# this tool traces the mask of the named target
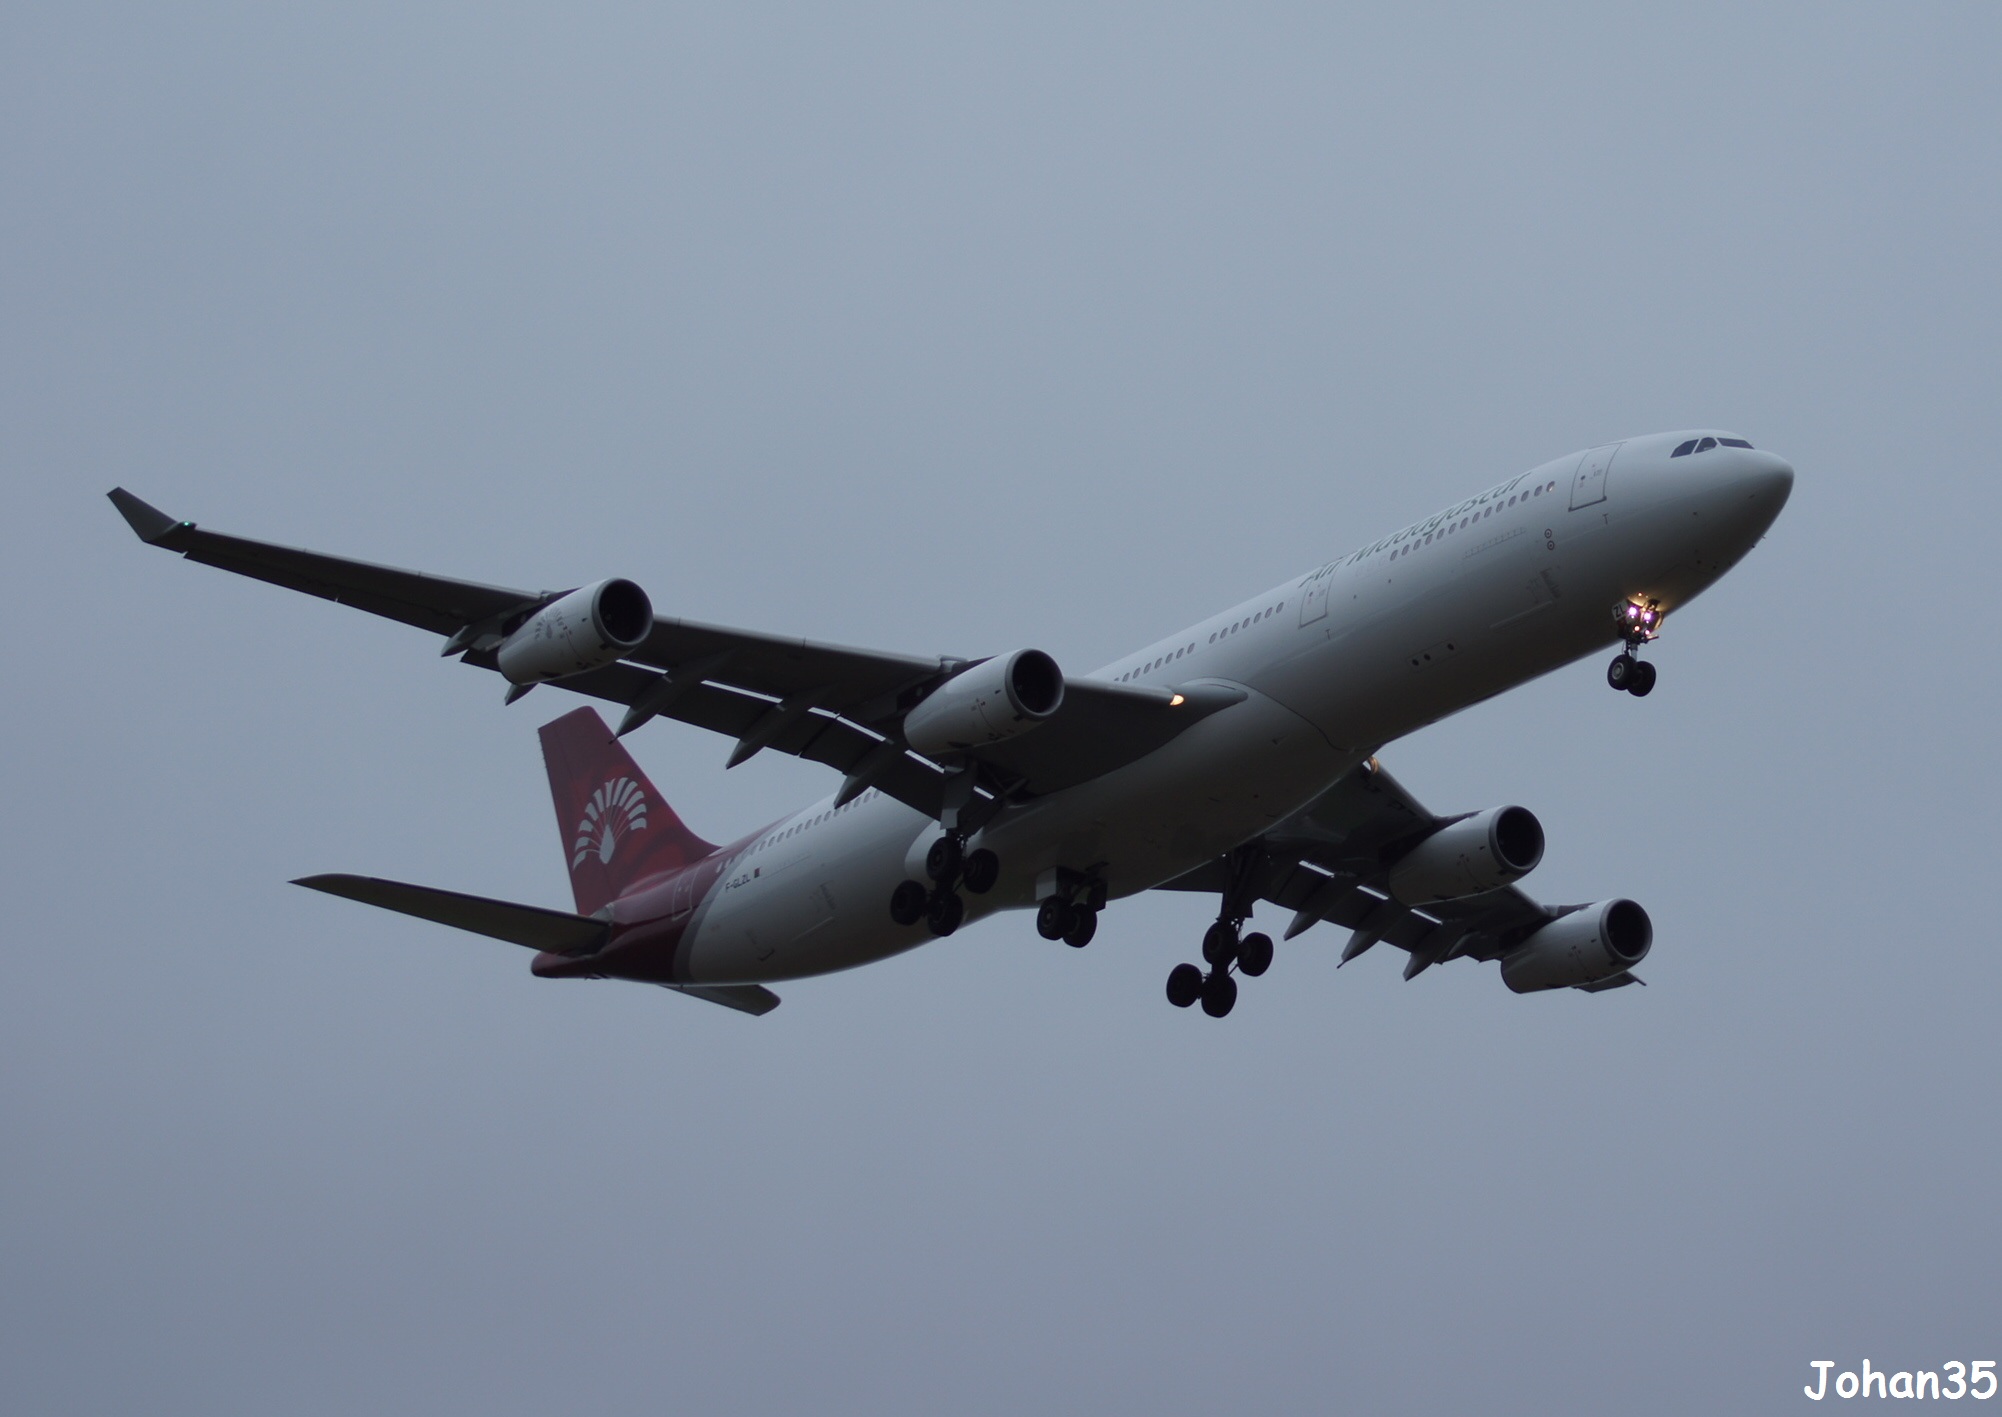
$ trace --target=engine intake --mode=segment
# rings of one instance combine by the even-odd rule
[[[1027,649],[984,661],[954,676],[908,712],[902,725],[907,743],[922,754],[940,754],[962,751],[1013,738],[1036,727],[1056,713],[1064,698],[1064,676],[1052,657],[1038,650]]]
[[[1652,923],[1645,909],[1630,899],[1613,899],[1580,908],[1542,927],[1500,961],[1504,984],[1517,993],[1591,984],[1627,971],[1647,956],[1652,944]]]
[[[1390,891],[1401,902],[1410,906],[1449,900],[1496,890],[1531,872],[1541,861],[1545,836],[1536,816],[1521,806],[1503,806],[1454,822],[1428,836],[1393,865],[1387,878]]]
[[[501,674],[514,684],[527,685],[565,677],[614,663],[642,645],[652,630],[653,614],[649,599],[639,585],[624,579],[610,579],[572,591],[536,612],[504,639],[495,653]]]

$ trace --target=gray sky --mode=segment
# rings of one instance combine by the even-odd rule
[[[1896,1369],[2002,1355],[1997,1193],[1996,648],[1986,639],[1997,517],[1998,16],[1986,6],[1278,7],[90,6],[14,4],[0,18],[0,583],[12,608],[0,697],[6,986],[0,993],[0,1385],[20,1413],[1025,1412],[1791,1411],[1815,1357]],[[1197,951],[1203,900],[1122,902],[1080,953],[1010,916],[878,967],[794,986],[763,1021],[631,985],[534,981],[522,952],[291,888],[292,875],[348,869],[558,905],[568,898],[532,729],[576,701],[547,690],[503,712],[496,680],[438,660],[429,637],[143,549],[100,496],[115,483],[215,528],[525,587],[633,575],[666,612],[916,652],[990,653],[1033,644],[1081,670],[1550,457],[1623,435],[1700,423],[1729,426],[1796,462],[1794,502],[1744,566],[1668,624],[1648,701],[1611,695],[1595,658],[1391,747],[1385,759],[1438,811],[1524,802],[1549,830],[1542,899],[1641,898],[1658,925],[1647,990],[1514,998],[1489,968],[1457,963],[1405,984],[1382,951],[1335,974],[1332,926],[1292,943],[1224,1025],[1166,1007],[1164,973]],[[726,776],[721,740],[660,723],[634,749],[697,831],[728,838],[828,789],[823,770],[766,755]]]

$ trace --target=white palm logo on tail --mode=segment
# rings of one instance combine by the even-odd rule
[[[619,843],[627,834],[645,829],[647,806],[645,794],[639,785],[630,778],[620,777],[603,784],[592,796],[576,829],[572,864],[574,869],[594,853],[602,863],[610,863]]]

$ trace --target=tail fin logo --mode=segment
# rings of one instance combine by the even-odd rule
[[[594,854],[601,863],[610,863],[621,840],[633,832],[646,830],[647,822],[647,799],[644,791],[632,778],[622,776],[604,783],[592,796],[574,832],[572,869]]]

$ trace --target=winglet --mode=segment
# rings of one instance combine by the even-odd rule
[[[150,545],[160,545],[173,550],[183,550],[185,538],[180,534],[194,529],[194,523],[176,520],[122,488],[113,488],[107,495],[140,539]]]

